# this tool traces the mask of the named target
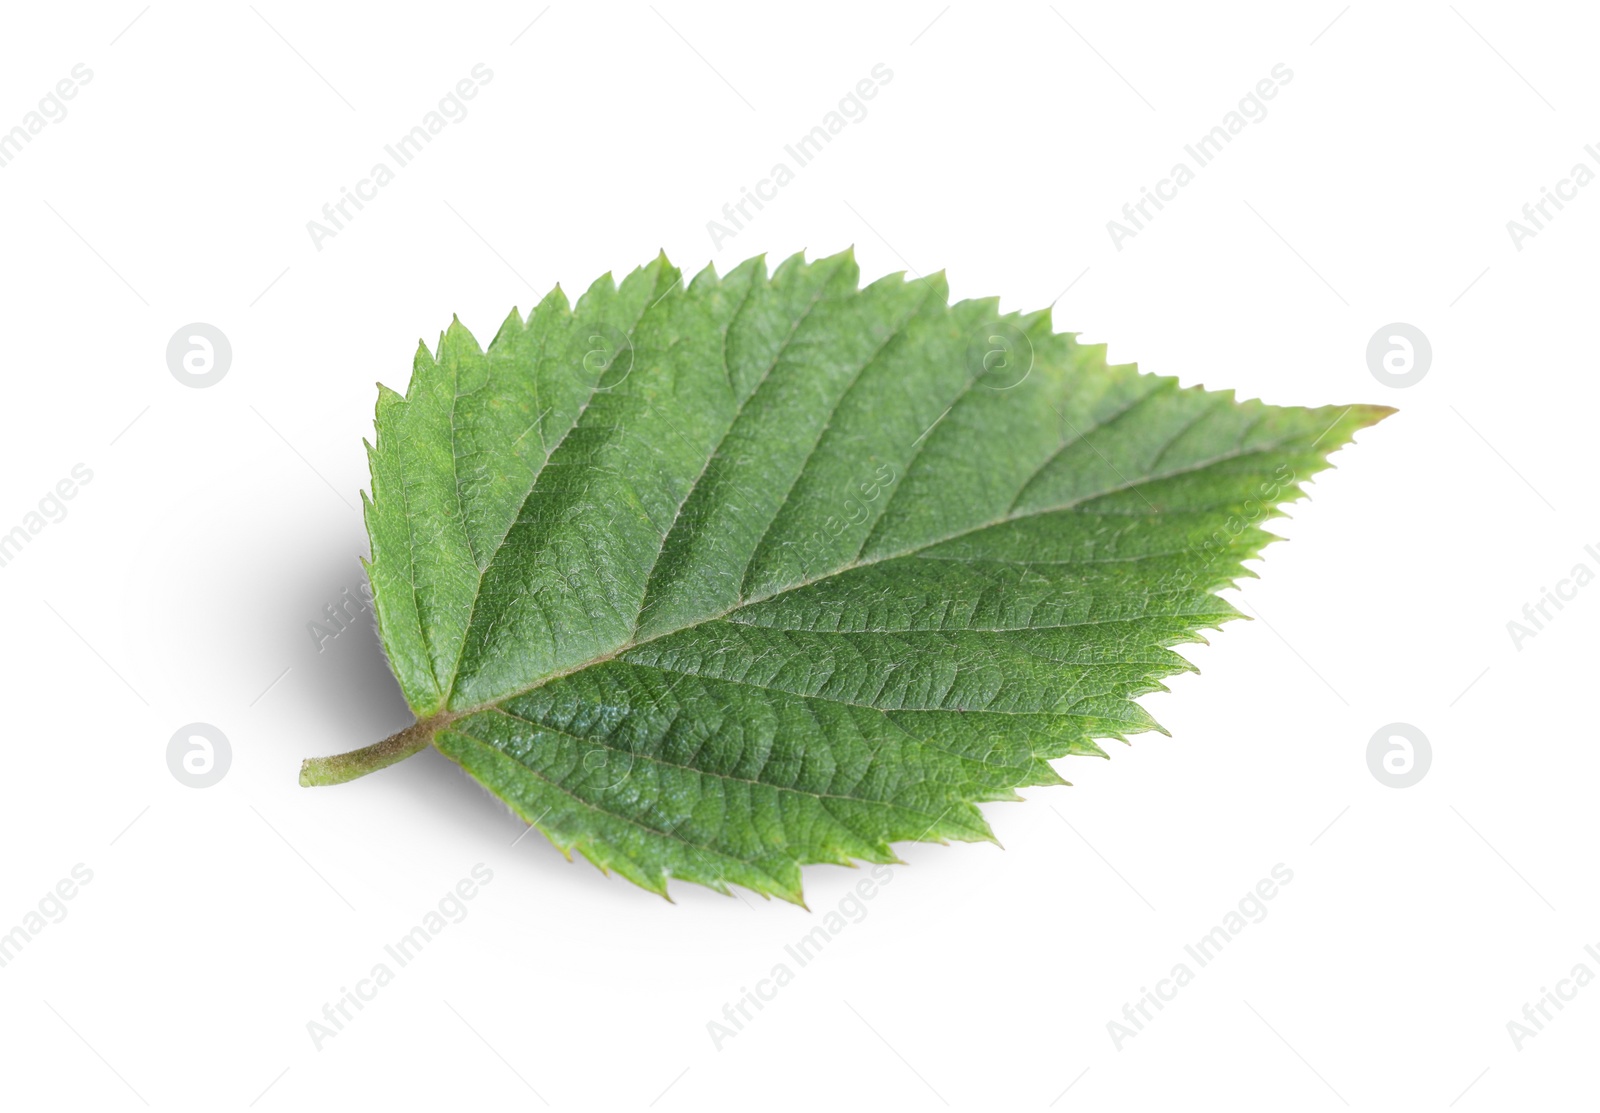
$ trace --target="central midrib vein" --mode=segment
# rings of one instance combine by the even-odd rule
[[[856,561],[821,575],[776,589],[764,595],[744,599],[732,607],[676,628],[624,643],[612,651],[581,662],[569,668],[548,673],[533,683],[466,708],[454,709],[447,707],[432,717],[442,727],[454,720],[497,708],[501,704],[533,692],[553,681],[615,659],[632,650],[722,619],[743,609],[816,584],[858,569],[913,556],[928,549],[1008,523],[1067,511],[1091,501],[1150,483],[1202,470],[1218,463],[1277,450],[1297,439],[1292,437],[1246,450],[1233,450],[1160,475],[1145,476],[1057,505],[1038,510],[1005,514],[985,523],[938,537],[900,551],[869,559]]]

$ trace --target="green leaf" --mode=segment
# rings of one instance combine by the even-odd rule
[[[670,877],[800,900],[803,863],[895,862],[893,842],[993,839],[978,802],[1016,799],[1016,787],[1063,783],[1049,763],[1067,755],[1105,755],[1094,741],[1160,728],[1134,700],[1191,665],[1171,648],[1238,614],[1213,592],[1235,582],[1271,536],[1261,527],[1354,432],[1392,412],[1380,406],[1278,408],[1105,364],[1104,349],[1052,331],[1049,312],[1001,315],[993,298],[948,305],[944,277],[888,277],[862,289],[850,252],[808,263],[796,255],[769,276],[760,257],[719,278],[709,267],[687,284],[663,255],[617,284],[604,276],[572,307],[557,289],[525,321],[514,311],[485,351],[456,320],[433,353],[420,349],[405,397],[380,387],[366,516],[380,637],[418,724],[365,751],[306,763],[303,783],[335,783],[434,745],[561,847],[663,895]]]

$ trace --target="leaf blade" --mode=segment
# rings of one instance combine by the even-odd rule
[[[1382,407],[1275,408],[1105,364],[1104,349],[1052,331],[1049,313],[1000,315],[993,300],[947,304],[943,277],[881,279],[862,290],[849,252],[808,263],[795,255],[770,275],[759,257],[718,278],[708,267],[688,285],[662,256],[614,287],[603,278],[570,311],[557,291],[524,320],[513,312],[485,352],[457,322],[417,361],[408,395],[381,394],[368,519],[380,633],[418,719],[438,715],[434,744],[559,845],[660,894],[671,877],[799,901],[802,864],[894,861],[894,842],[993,839],[977,803],[1016,798],[1016,787],[1062,783],[1049,761],[1072,754],[1105,756],[1095,741],[1160,728],[1134,700],[1192,665],[1172,649],[1239,615],[1217,596],[1272,537],[1262,527],[1343,442],[1390,412]]]

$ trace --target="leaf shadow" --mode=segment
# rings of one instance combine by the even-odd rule
[[[337,563],[318,568],[296,592],[296,598],[304,600],[306,617],[298,634],[296,662],[305,664],[295,698],[301,709],[329,733],[349,740],[349,750],[377,741],[409,725],[415,720],[393,675],[381,645],[366,592],[366,577],[360,563],[345,557]]]

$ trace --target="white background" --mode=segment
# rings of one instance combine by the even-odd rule
[[[12,1108],[290,1109],[468,1107],[1155,1109],[1499,1109],[1591,1101],[1600,989],[1586,988],[1518,1051],[1506,1025],[1600,943],[1594,727],[1576,697],[1592,685],[1600,587],[1587,588],[1519,649],[1505,627],[1600,542],[1592,492],[1596,185],[1517,250],[1505,226],[1600,141],[1594,16],[1571,4],[991,5],[539,6],[133,3],[8,6],[0,32],[0,131],[15,125],[78,62],[94,77],[0,174],[0,303],[5,313],[0,533],[82,462],[94,478],[1,574],[8,732],[0,798],[0,932],[17,924],[79,862],[94,878],[0,975],[0,1101]],[[1385,403],[1401,411],[1337,456],[1234,601],[1255,616],[1184,652],[1203,669],[1142,702],[1172,733],[1060,765],[1074,784],[985,808],[1003,845],[910,846],[869,910],[719,1051],[706,1028],[847,893],[859,872],[808,867],[810,910],[678,885],[671,904],[555,852],[438,754],[338,788],[298,788],[300,759],[368,744],[411,721],[369,629],[357,626],[318,652],[306,625],[362,577],[360,501],[376,379],[403,390],[415,348],[459,315],[481,340],[559,281],[570,294],[665,251],[687,271],[856,245],[864,277],[947,268],[954,298],[999,294],[1008,310],[1056,304],[1056,322],[1147,370],[1284,404]],[[1256,122],[1120,252],[1105,227],[1280,62],[1294,75]],[[479,862],[494,872],[468,911],[319,1051],[306,1027]],[[494,77],[454,123],[319,252],[305,227],[480,62]],[[894,76],[851,126],[720,251],[705,228],[879,62]],[[1294,873],[1267,911],[1119,1051],[1106,1027],[1280,862]],[[1367,340],[1395,320],[1426,331],[1434,363],[1419,386],[1394,390],[1368,373]],[[227,333],[234,360],[218,386],[192,390],[167,370],[168,338],[197,320]],[[233,767],[215,788],[185,788],[167,770],[168,738],[200,720],[231,740]],[[1427,735],[1434,762],[1414,788],[1391,789],[1368,772],[1368,739],[1396,720]]]

